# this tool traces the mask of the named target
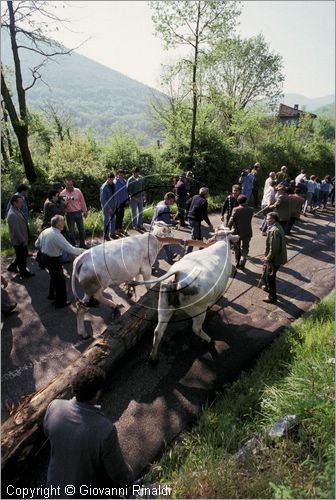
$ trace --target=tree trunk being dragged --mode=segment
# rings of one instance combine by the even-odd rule
[[[40,446],[43,431],[42,426],[44,415],[50,402],[57,398],[69,398],[71,394],[71,384],[80,369],[91,364],[100,365],[107,373],[114,365],[142,336],[148,330],[152,330],[157,321],[157,301],[159,285],[157,285],[149,291],[121,317],[113,321],[96,341],[70,366],[51,381],[42,389],[27,398],[9,418],[2,425],[1,447],[2,451],[2,477],[6,477],[6,482],[17,479],[20,473],[26,466],[29,458],[36,454]]]

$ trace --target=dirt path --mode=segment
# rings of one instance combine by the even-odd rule
[[[126,358],[120,361],[110,376],[102,402],[104,411],[117,425],[122,447],[128,460],[138,475],[163,450],[166,445],[197,418],[205,401],[225,384],[233,381],[280,332],[286,326],[311,307],[314,301],[327,295],[334,288],[334,214],[330,208],[314,218],[310,216],[300,223],[288,240],[288,264],[278,272],[278,285],[279,301],[277,306],[263,303],[266,293],[256,287],[261,274],[261,260],[266,242],[259,232],[259,219],[254,219],[254,236],[251,242],[250,255],[245,272],[239,271],[222,299],[207,315],[204,328],[215,342],[210,348],[192,334],[190,320],[177,314],[169,325],[160,347],[159,363],[154,368],[147,362],[154,326],[149,324],[148,333]],[[19,304],[17,313],[6,319],[2,332],[2,389],[3,401],[16,402],[23,396],[41,387],[81,354],[88,344],[77,339],[74,308],[55,310],[46,299],[48,284],[47,274],[37,268],[35,277],[22,283],[14,278],[8,288]],[[110,312],[103,306],[92,310],[91,325],[95,337],[110,321]],[[48,457],[47,445],[39,457],[37,466],[29,474],[29,482],[39,484],[43,481]],[[121,293],[122,299],[127,307],[132,303]],[[219,224],[218,214],[211,217],[213,224]],[[3,403],[3,418],[8,415]],[[167,268],[161,259],[162,268]]]

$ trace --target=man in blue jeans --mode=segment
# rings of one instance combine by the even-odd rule
[[[86,204],[84,197],[80,189],[74,187],[74,181],[70,178],[65,178],[65,189],[59,194],[66,202],[66,218],[69,231],[69,235],[70,241],[73,246],[76,246],[76,242],[74,229],[75,223],[77,226],[80,241],[79,246],[84,249],[88,248],[85,243],[85,233],[83,217],[87,217],[88,210]]]
[[[152,225],[156,221],[161,221],[167,224],[176,226],[179,223],[171,217],[170,207],[175,204],[175,196],[173,192],[169,192],[165,194],[164,198],[156,207],[155,212],[152,219]],[[174,260],[177,256],[177,254],[173,252],[171,245],[164,245],[163,249],[166,255],[167,261],[169,264],[173,264]]]
[[[199,191],[199,195],[196,195],[187,201],[186,206],[188,213],[188,217],[189,223],[191,227],[191,240],[202,240],[201,227],[201,223],[203,219],[208,225],[210,230],[213,231],[213,227],[209,219],[208,214],[208,203],[206,198],[209,196],[209,189],[206,187],[202,187]],[[188,246],[186,253],[192,252],[193,248],[192,246]]]
[[[116,209],[117,205],[115,191],[115,187],[114,182],[115,176],[113,172],[110,172],[105,183],[104,182],[100,188],[100,200],[103,211],[104,221],[104,240],[108,241],[112,238],[113,239],[117,239],[115,234],[116,218]]]
[[[127,184],[127,188],[128,194],[130,198],[130,204],[132,216],[132,225],[133,229],[143,230],[142,220],[143,214],[143,202],[144,182],[144,178],[140,174],[140,169],[136,166],[132,171],[132,176],[128,179]]]
[[[127,182],[124,177],[125,176],[125,172],[122,168],[118,169],[116,179],[114,180],[115,188],[115,194],[117,203],[116,222],[116,235],[122,237],[127,235],[127,232],[122,228],[125,208],[128,202]]]
[[[213,230],[213,226],[210,221],[208,214],[208,204],[207,199],[209,195],[209,189],[206,187],[202,187],[199,191],[199,193],[194,196],[187,201],[186,206],[188,213],[188,218],[191,229],[191,240],[202,240],[202,236],[201,223],[203,219],[208,225],[211,232]],[[185,252],[188,253],[192,252],[193,248],[192,246],[189,246]]]

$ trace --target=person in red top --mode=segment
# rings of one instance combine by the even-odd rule
[[[74,246],[76,246],[75,231],[75,223],[76,223],[79,235],[80,242],[79,245],[82,248],[88,248],[85,243],[85,231],[84,227],[83,216],[86,217],[88,212],[84,197],[80,189],[74,187],[74,181],[70,178],[65,178],[65,189],[59,195],[66,201],[66,218],[69,231],[70,242]]]

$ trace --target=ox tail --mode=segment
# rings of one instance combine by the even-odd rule
[[[169,271],[162,276],[158,278],[153,280],[141,281],[133,280],[128,282],[128,285],[132,286],[143,285],[155,284],[159,283],[180,272],[180,270],[171,270],[173,271]],[[193,268],[189,275],[188,276],[193,278],[194,279],[199,275],[201,271],[197,268]]]
[[[78,278],[80,270],[83,264],[82,260],[80,259],[76,259],[74,262],[73,270],[71,278],[71,284],[72,292],[75,298],[76,302],[81,302],[81,300],[78,295],[76,288],[76,278]]]

